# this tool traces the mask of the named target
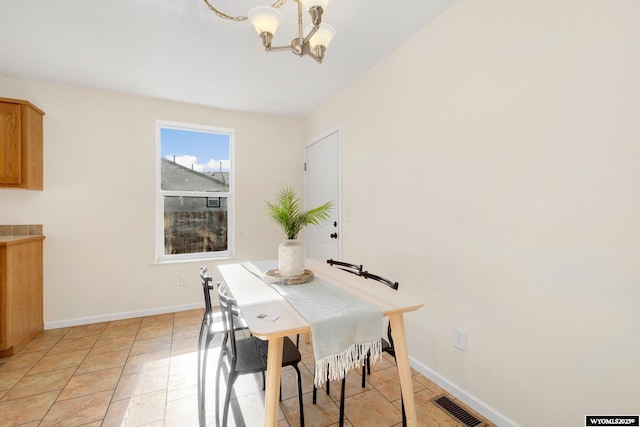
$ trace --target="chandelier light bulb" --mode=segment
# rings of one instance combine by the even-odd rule
[[[316,32],[309,41],[310,46],[315,49],[317,45],[318,46],[328,47],[328,46],[335,36],[335,31],[334,27],[326,23],[322,23]],[[309,26],[306,30],[306,34],[309,34],[313,27],[314,26]]]
[[[275,34],[282,21],[282,15],[280,11],[272,7],[266,6],[256,6],[248,12],[248,19],[252,24],[259,35],[264,33]]]
[[[318,6],[325,10],[329,0],[298,0],[299,2],[303,4],[304,8],[308,11],[314,6]]]

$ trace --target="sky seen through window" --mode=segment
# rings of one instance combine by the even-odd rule
[[[199,172],[230,172],[229,135],[225,134],[166,128],[161,128],[161,142],[160,153],[161,157],[174,161],[181,165]]]

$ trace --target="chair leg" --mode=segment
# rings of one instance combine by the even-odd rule
[[[326,394],[329,395],[330,395],[330,382],[329,373],[327,369],[326,387]]]
[[[200,330],[198,345],[198,356],[197,379],[197,388],[199,408],[199,419],[200,425],[206,425],[206,419],[204,409],[205,401],[204,390],[205,386],[204,385],[205,381],[204,376],[202,372],[202,342],[205,323],[207,323],[206,314],[203,318]]]
[[[342,380],[341,388],[340,407],[340,417],[339,426],[342,427],[344,426],[344,415],[345,397],[345,393],[346,375],[344,376]]]
[[[345,395],[346,380],[346,376],[342,378],[341,386],[340,409],[340,417],[339,426],[342,427],[344,426],[344,417]],[[313,390],[312,403],[316,405],[317,399],[317,388],[314,383]],[[330,394],[330,390],[329,386],[330,382],[327,374],[327,385],[326,389],[328,394]],[[300,395],[300,409],[302,415],[302,398]],[[297,378],[300,384],[300,377]],[[305,424],[300,424],[303,426]],[[301,387],[301,385],[298,386]]]
[[[198,347],[200,350],[202,343],[202,338],[205,327],[206,324],[208,327],[208,319],[205,312],[205,314],[203,317],[201,325],[199,338]]]
[[[227,387],[225,398],[223,413],[222,427],[226,427],[227,425],[228,412],[230,403],[230,399],[233,387],[236,377],[232,371],[231,371],[228,378]]]
[[[200,380],[201,366],[202,347],[203,335],[205,327],[206,320],[207,319],[203,318],[200,330],[198,344],[198,381],[199,379]],[[200,389],[200,385],[201,385],[200,381],[198,383],[198,390]]]
[[[205,327],[206,327],[208,331],[208,320],[205,313],[202,321],[200,329],[198,344],[198,375],[200,375],[201,360],[200,357],[202,354],[202,346]],[[198,383],[198,387],[200,387],[200,383]]]
[[[368,353],[362,368],[362,381],[361,385],[363,389],[364,388],[366,384],[366,375],[370,375],[371,374],[370,365],[370,353]]]
[[[330,395],[330,384],[329,373],[327,370],[326,383],[326,394],[329,395]],[[313,393],[313,398],[312,400],[313,404],[316,404],[317,398],[317,387],[315,386],[315,382],[314,380]]]
[[[202,361],[201,368],[201,391],[204,402],[206,387],[206,375],[208,356],[208,351],[210,347],[211,342],[215,335],[216,334],[210,334],[208,329],[206,332],[206,337],[204,345]]]
[[[205,407],[204,409],[206,398],[206,378],[207,364],[208,352],[210,341],[207,329],[207,336],[205,340],[204,347],[202,352],[201,373],[199,396],[201,404],[201,411],[200,424],[206,424]]]
[[[364,388],[366,384],[366,377],[367,375],[371,375],[370,360],[370,353],[369,353],[366,358],[362,368],[362,381],[361,385],[363,389]],[[395,354],[392,354],[394,357],[395,358]]]
[[[225,352],[227,336],[225,334],[219,355],[217,368],[216,371],[216,379],[215,392],[214,403],[215,405],[214,412],[216,420],[216,426],[219,426],[219,397],[220,381],[222,364],[222,360],[226,352]]]
[[[304,421],[303,396],[302,389],[301,374],[299,369],[297,365],[293,366],[296,371],[297,375],[298,389],[299,407],[300,415],[300,427],[304,427],[305,424]],[[315,391],[315,386],[314,389]]]

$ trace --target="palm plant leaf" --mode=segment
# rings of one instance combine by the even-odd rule
[[[333,206],[333,202],[328,202],[322,205],[304,212],[301,207],[300,202],[292,188],[288,187],[280,191],[277,196],[277,202],[274,204],[267,202],[268,215],[271,219],[282,227],[288,239],[296,239],[299,232],[307,225],[317,225],[330,218],[330,212]]]

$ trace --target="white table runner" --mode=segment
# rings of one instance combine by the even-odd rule
[[[383,316],[382,311],[334,285],[324,280],[315,277],[313,281],[304,284],[288,285],[270,285],[280,293],[311,325],[314,355],[316,363],[314,380],[316,387],[321,387],[327,378],[334,380],[343,378],[348,370],[363,364],[368,353],[374,363],[382,352],[380,334]],[[262,279],[266,271],[277,268],[277,261],[262,261],[242,264],[246,269]]]

